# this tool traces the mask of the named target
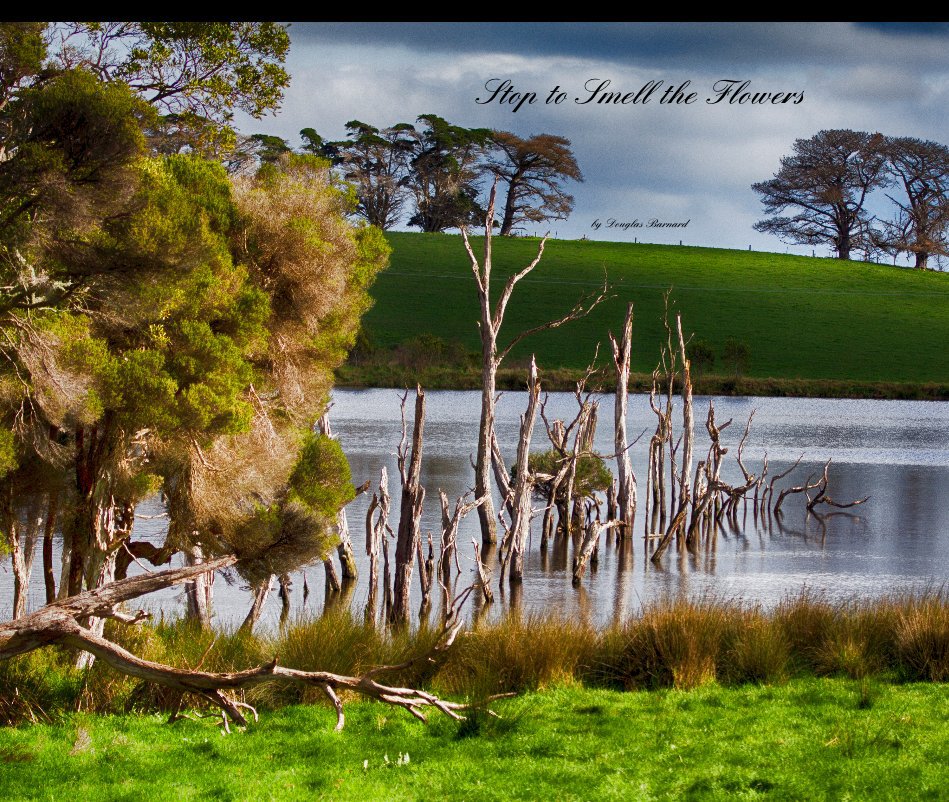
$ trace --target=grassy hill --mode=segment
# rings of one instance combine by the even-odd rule
[[[746,376],[862,382],[949,383],[949,275],[856,262],[732,250],[643,244],[551,240],[535,272],[519,284],[510,304],[501,338],[564,313],[582,295],[596,288],[607,275],[614,297],[587,318],[524,341],[511,357],[522,361],[535,352],[542,368],[581,368],[591,360],[597,342],[601,342],[601,363],[608,357],[607,330],[621,325],[627,299],[635,303],[633,370],[648,374],[656,364],[662,333],[663,292],[671,288],[674,309],[682,311],[684,330],[708,342],[719,356],[726,339],[734,336],[751,348]],[[369,340],[379,352],[427,333],[478,349],[478,311],[473,278],[460,235],[389,233],[393,252],[389,268],[379,276],[372,292],[377,302],[364,321]],[[494,239],[494,276],[498,292],[506,277],[532,260],[539,242],[532,238]],[[710,372],[727,375],[732,369],[719,357]],[[482,240],[474,242],[479,257]]]

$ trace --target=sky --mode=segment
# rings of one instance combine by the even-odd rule
[[[287,65],[293,80],[278,115],[257,120],[242,116],[236,121],[243,133],[272,133],[298,146],[300,128],[313,127],[326,139],[344,139],[346,121],[358,119],[381,128],[432,112],[459,126],[504,129],[523,137],[544,133],[568,137],[585,181],[567,184],[576,204],[569,219],[548,224],[556,237],[667,243],[810,254],[812,246],[789,245],[752,229],[764,212],[751,184],[771,178],[797,138],[809,138],[822,129],[845,128],[949,142],[949,23],[291,23],[291,50]],[[717,81],[751,82],[745,91],[804,94],[800,103],[753,105],[729,102],[730,96],[712,105]],[[611,81],[606,91],[636,92],[649,81],[663,81],[647,104],[579,104],[604,80]],[[535,92],[536,101],[519,106],[487,101],[496,85],[507,80],[516,92]],[[662,91],[687,81],[696,98],[689,104],[661,104]],[[881,196],[872,208],[877,214],[889,215],[889,204]],[[545,102],[556,85],[565,95],[560,103]],[[649,227],[653,221],[689,223],[679,228]],[[816,248],[816,256],[830,255],[829,249]],[[526,232],[545,234],[545,225]]]

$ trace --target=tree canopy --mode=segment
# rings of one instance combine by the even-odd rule
[[[570,148],[570,141],[566,138],[549,134],[541,134],[524,139],[508,132],[496,131],[492,137],[494,147],[487,168],[506,185],[506,195],[499,232],[502,236],[508,236],[525,223],[567,219],[573,208],[573,197],[562,188],[565,180],[583,181],[582,173]]]
[[[505,202],[500,216],[500,233],[507,237],[527,223],[566,219],[573,207],[573,198],[562,186],[566,180],[582,181],[582,174],[566,138],[544,133],[523,139],[511,133],[483,128],[470,129],[455,125],[432,113],[417,117],[417,126],[402,122],[383,129],[355,119],[346,124],[348,138],[329,142],[311,128],[301,130],[302,150],[330,159],[341,177],[352,184],[357,200],[356,215],[384,230],[402,222],[409,207],[408,224],[432,233],[479,223],[484,216],[483,195],[493,174],[505,188]],[[289,146],[284,140],[268,135],[254,135],[247,151],[257,161],[265,161]]]
[[[870,217],[865,206],[871,191],[885,184],[887,177],[882,135],[848,130],[823,130],[808,139],[794,141],[792,154],[781,159],[780,169],[770,180],[754,184],[751,188],[759,194],[765,210],[770,216],[755,223],[755,230],[776,235],[788,242],[815,245],[830,245],[840,259],[849,259],[853,249],[866,245],[869,235]],[[787,210],[793,212],[792,216],[780,215]]]
[[[903,194],[887,194],[898,210],[894,220],[885,222],[881,234],[881,242],[887,249],[909,253],[913,256],[916,268],[927,268],[930,256],[949,255],[949,148],[939,143],[908,137],[891,137],[886,140],[885,151],[889,175]]]
[[[30,37],[18,37],[0,27],[0,76],[5,82],[0,121],[4,159],[0,160],[0,410],[0,483],[6,539],[15,545],[19,504],[46,498],[50,512],[61,508],[65,558],[62,593],[96,587],[115,577],[123,545],[130,548],[135,503],[160,488],[169,502],[168,542],[149,556],[160,563],[178,549],[194,554],[239,553],[248,579],[286,571],[327,552],[336,511],[354,492],[339,445],[313,436],[309,429],[323,411],[334,368],[343,360],[370,301],[367,290],[389,253],[379,230],[348,223],[353,196],[334,182],[325,159],[289,153],[273,157],[253,176],[229,177],[222,164],[191,154],[155,155],[145,138],[157,111],[123,80],[65,63],[48,75],[35,72],[43,59],[40,27],[23,28]]]

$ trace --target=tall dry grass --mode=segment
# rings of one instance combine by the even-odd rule
[[[837,603],[807,593],[788,599],[772,610],[715,598],[666,600],[647,606],[639,615],[602,629],[550,614],[510,617],[491,623],[480,623],[460,634],[454,646],[438,661],[412,660],[427,653],[438,639],[436,627],[413,632],[380,630],[345,611],[296,619],[276,633],[210,632],[182,621],[135,627],[109,622],[107,636],[144,659],[181,667],[221,672],[253,667],[277,657],[283,666],[357,674],[375,666],[411,662],[411,667],[383,676],[389,682],[430,688],[439,693],[476,699],[495,693],[518,692],[571,683],[627,689],[670,687],[689,689],[705,683],[779,682],[796,675],[882,677],[898,681],[949,681],[949,597],[941,590],[918,595]],[[86,673],[74,669],[75,656],[64,649],[51,648],[0,663],[0,723],[50,720],[76,709],[105,712],[169,710],[198,701],[181,698],[174,692],[117,673],[99,661]],[[245,702],[265,707],[325,701],[317,690],[272,683],[249,690]]]

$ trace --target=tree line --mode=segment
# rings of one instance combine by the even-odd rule
[[[929,269],[931,257],[937,261],[949,254],[949,148],[937,142],[910,137],[896,137],[875,133],[838,129],[821,131],[808,139],[795,140],[792,154],[782,158],[780,168],[770,180],[752,184],[769,216],[755,223],[755,230],[776,235],[786,242],[830,247],[839,259],[851,259],[853,253],[861,253],[867,261],[887,255],[895,260],[903,253],[912,258],[917,268]],[[881,217],[870,210],[881,193],[889,202],[892,214]]]
[[[584,180],[567,138],[546,133],[523,138],[509,132],[483,128],[463,128],[433,114],[423,114],[412,124],[400,123],[381,129],[356,119],[346,123],[347,138],[336,141],[325,140],[312,127],[301,130],[298,150],[328,158],[343,179],[351,184],[356,195],[356,215],[384,231],[407,219],[407,224],[429,233],[478,224],[484,220],[487,189],[496,181],[502,188],[505,198],[499,208],[498,233],[508,237],[529,224],[566,219],[574,207],[574,198],[566,191],[564,182]],[[257,134],[246,138],[229,161],[235,171],[275,161],[295,149],[284,139],[269,134]]]

